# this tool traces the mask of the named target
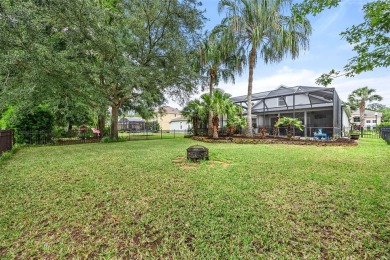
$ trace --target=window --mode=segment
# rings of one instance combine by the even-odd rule
[[[373,123],[377,123],[377,120],[373,120]]]
[[[286,106],[286,103],[283,97],[278,97],[278,106]]]
[[[366,123],[371,123],[371,120],[366,120]]]
[[[357,123],[360,122],[360,117],[354,117],[353,120],[353,122]]]

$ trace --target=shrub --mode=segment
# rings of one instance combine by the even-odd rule
[[[0,129],[7,129],[14,128],[15,112],[14,108],[11,106],[1,115],[0,120]]]
[[[27,112],[20,110],[16,113],[16,117],[14,126],[16,129],[15,137],[17,143],[34,143],[38,140],[43,140],[46,142],[51,139],[51,133],[53,129],[54,123],[54,117],[50,111],[46,107],[39,106],[32,110]]]

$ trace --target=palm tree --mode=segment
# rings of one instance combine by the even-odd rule
[[[306,18],[293,16],[291,17],[284,15],[286,8],[291,6],[291,0],[220,0],[218,8],[221,13],[226,7],[227,11],[227,16],[222,22],[228,26],[232,38],[237,38],[240,43],[240,47],[244,47],[248,51],[249,63],[248,92],[247,97],[247,122],[246,135],[253,137],[251,112],[252,106],[253,72],[257,61],[257,57],[260,56],[266,64],[269,63],[280,62],[286,55],[290,54],[293,59],[299,56],[300,49],[308,49],[308,37],[311,33],[311,27],[309,22]]]
[[[372,94],[376,92],[376,90],[375,89],[371,89],[366,86],[355,90],[349,95],[348,99],[350,104],[357,104],[359,108],[360,116],[360,126],[362,129],[365,125],[365,119],[364,114],[367,101],[368,102],[377,101],[381,101],[382,97],[380,95]]]
[[[218,138],[219,116],[227,115],[229,116],[236,112],[236,106],[230,99],[231,95],[224,92],[223,90],[219,89],[215,89],[212,96],[208,93],[202,95],[201,98],[205,104],[205,105],[209,111],[212,111],[213,115],[212,119],[213,131],[213,138]]]
[[[188,119],[188,121],[192,123],[194,134],[196,137],[198,134],[198,130],[199,124],[206,116],[206,109],[204,105],[198,100],[196,99],[191,101],[184,107],[182,111],[182,115]]]
[[[275,123],[274,127],[284,126],[287,127],[287,136],[290,137],[292,136],[292,132],[291,132],[293,127],[299,129],[301,132],[303,128],[303,123],[298,118],[282,117]]]
[[[226,83],[230,81],[234,84],[235,78],[235,73],[242,74],[242,65],[245,64],[245,58],[242,54],[243,52],[238,48],[236,48],[235,44],[229,39],[225,29],[223,26],[218,26],[213,31],[201,45],[199,48],[195,66],[199,70],[200,74],[208,78],[209,84],[209,95],[212,96],[214,87],[218,85],[221,79]],[[208,119],[208,135],[211,136],[213,132],[212,121],[213,115],[210,109]]]

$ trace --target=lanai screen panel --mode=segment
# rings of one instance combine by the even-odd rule
[[[253,94],[252,97],[253,106],[252,111],[256,113],[263,112],[275,112],[289,110],[314,108],[331,107],[334,105],[334,88],[316,87],[304,87],[306,86],[288,87],[282,86],[275,90],[257,93]],[[243,104],[246,108],[247,96],[241,96],[232,98],[232,102]]]

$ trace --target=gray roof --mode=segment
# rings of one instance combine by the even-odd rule
[[[123,117],[125,118],[121,118],[120,117],[119,122],[145,122],[145,120],[141,118],[137,117]]]
[[[266,91],[252,94],[252,101],[256,101],[264,99],[274,98],[284,96],[288,96],[296,94],[312,93],[314,95],[315,93],[317,97],[323,98],[331,100],[333,99],[333,94],[334,88],[318,87],[300,86],[290,87],[282,86],[274,90],[270,91]],[[242,95],[244,96],[232,97],[231,100],[235,103],[247,102],[247,95]]]

